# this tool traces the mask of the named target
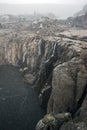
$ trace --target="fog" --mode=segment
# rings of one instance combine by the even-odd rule
[[[81,4],[85,3],[83,4],[87,3],[87,0],[0,0],[0,4],[1,3],[5,2],[3,3],[17,4],[24,4],[37,3],[50,3],[63,4]]]
[[[24,3],[16,4],[17,3],[13,4],[9,3],[10,1],[7,3],[1,3],[0,6],[0,14],[33,14],[34,12],[42,14],[47,13],[52,13],[60,19],[64,18],[62,19],[64,19],[70,16],[72,16],[76,13],[82,9],[86,2],[82,3],[83,4],[79,3],[80,4],[76,3],[72,3],[72,4],[70,3],[66,3],[68,2],[64,3],[57,3],[58,4],[54,3],[53,4],[51,3],[42,3],[44,4],[39,3],[35,4],[36,3],[31,4],[27,3],[29,4],[22,4]],[[6,0],[2,1],[5,2],[5,1]],[[61,1],[63,2],[63,0]]]

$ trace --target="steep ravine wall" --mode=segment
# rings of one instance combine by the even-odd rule
[[[87,57],[86,59],[87,53],[87,43],[77,40],[73,40],[65,38],[60,38],[57,40],[46,40],[41,38],[31,37],[33,38],[29,38],[24,42],[25,43],[21,42],[19,44],[14,41],[9,43],[0,44],[0,64],[12,64],[16,66],[20,66],[21,70],[24,71],[24,75],[25,79],[28,83],[33,84],[34,82],[35,88],[36,91],[37,89],[39,100],[42,106],[47,108],[47,113],[55,115],[59,113],[64,113],[69,112],[74,117],[77,112],[83,105],[84,100],[82,100],[84,93],[85,90],[86,92],[87,80]],[[39,126],[36,128],[39,130]],[[84,98],[85,100],[86,95],[86,93]],[[47,130],[46,128],[42,130]]]
[[[64,39],[54,42],[54,46],[56,46],[57,47],[53,47],[52,52],[50,55],[50,57],[45,60],[40,69],[38,79],[36,83],[37,87],[38,89],[39,87],[39,99],[42,104],[43,105],[47,105],[47,114],[55,115],[54,116],[54,117],[59,113],[67,113],[67,112],[71,113],[72,118],[76,118],[78,114],[79,118],[80,118],[80,110],[82,116],[82,110],[85,114],[84,114],[86,118],[86,104],[84,106],[85,99],[86,101],[87,85],[87,43],[79,40],[72,40],[64,38]],[[44,120],[47,121],[44,127],[46,127],[42,130],[47,129],[59,129],[60,125],[61,124],[62,124],[65,119],[66,122],[66,118],[64,117],[68,116],[66,114],[64,115],[66,116],[62,115],[63,121],[56,127],[58,128],[53,128],[54,125],[55,127],[55,123],[51,124],[47,120],[51,120],[52,122],[52,118],[48,115],[46,120],[43,118],[42,122]],[[37,129],[39,130],[39,128],[41,122],[39,122],[39,126],[37,124]],[[60,116],[61,119],[60,115],[59,117],[57,117],[58,121]],[[68,128],[71,130],[72,128],[73,127]],[[48,124],[49,127],[47,127],[47,122]],[[51,95],[48,93],[49,91],[51,94]],[[47,98],[47,97],[51,96],[50,97],[50,98]],[[41,130],[42,128],[40,126],[40,128]],[[46,103],[47,100],[48,99],[48,103],[47,101]],[[43,127],[43,122],[42,125]]]

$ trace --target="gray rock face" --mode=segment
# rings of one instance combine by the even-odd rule
[[[87,94],[86,96],[81,107],[81,111],[80,116],[82,118],[86,118],[87,116]],[[87,87],[87,86],[86,85],[86,87]],[[87,90],[86,91],[87,93]]]
[[[78,101],[79,101],[85,88],[87,80],[87,71],[84,65],[81,62],[83,61],[78,61],[78,59],[74,59],[76,58],[72,59],[70,62],[66,63],[61,64],[63,65],[59,65],[54,69],[53,76],[52,87],[52,91],[50,99],[48,105],[48,112],[58,113],[64,111],[64,112],[68,110],[72,112],[73,112],[73,108],[72,108],[74,104],[74,107],[78,105]]]
[[[23,70],[25,79],[31,84],[35,83],[35,88],[38,92],[38,95],[41,105],[45,104],[45,106],[47,109],[47,113],[49,114],[53,114],[55,115],[60,113],[69,112],[74,116],[79,109],[81,108],[81,114],[86,112],[85,99],[86,101],[86,95],[87,75],[87,44],[86,42],[79,39],[73,39],[73,37],[69,39],[69,37],[62,37],[60,36],[55,38],[55,40],[52,38],[44,38],[36,37],[26,38],[25,42],[20,40],[21,44],[20,44],[14,40],[9,42],[7,39],[2,39],[2,42],[0,43],[1,47],[3,44],[3,46],[0,51],[0,63],[3,64],[12,64],[16,66],[20,66],[21,70]],[[6,40],[6,42],[3,41]]]
[[[3,48],[1,48],[1,59],[0,57],[1,62],[0,63],[3,64],[10,63],[17,66],[18,65],[23,69],[25,69],[27,66],[27,72],[26,70],[27,75],[27,79],[30,74],[34,79],[38,79],[36,80],[37,85],[40,90],[39,93],[43,89],[46,84],[46,83],[51,86],[52,86],[52,93],[50,99],[54,100],[53,102],[54,102],[59,99],[53,98],[53,95],[59,95],[61,98],[64,94],[67,98],[67,91],[65,90],[68,90],[69,95],[68,95],[70,99],[69,98],[67,101],[66,106],[69,105],[68,107],[72,106],[71,102],[70,104],[70,100],[73,102],[75,97],[77,102],[81,96],[85,86],[86,82],[87,75],[85,74],[87,73],[86,66],[87,43],[77,40],[72,40],[65,38],[63,38],[61,42],[61,40],[56,41],[50,40],[46,40],[40,39],[42,38],[37,39],[34,37],[31,38],[27,38],[26,42],[24,44],[23,40],[21,44],[14,42],[14,44],[7,43],[5,42],[3,46]],[[56,109],[53,111],[56,111],[57,103],[54,108]],[[65,110],[63,111],[65,111],[69,108],[64,108]],[[52,77],[52,70],[53,72],[53,80]],[[2,38],[2,43],[4,42]],[[66,98],[62,99],[65,103],[64,99]],[[51,81],[52,79],[52,83],[51,85]],[[50,105],[50,100],[49,103]],[[53,70],[54,68],[54,72]],[[75,90],[76,88],[76,92]]]
[[[52,90],[50,99],[48,105],[48,113],[56,113],[69,111],[71,112],[75,111],[75,106],[77,109],[78,103],[84,91],[87,81],[87,70],[85,65],[86,59],[84,62],[84,58],[87,56],[83,54],[87,52],[83,52],[82,47],[81,49],[78,43],[77,46],[73,44],[71,48],[70,52],[66,52],[66,54],[64,57],[66,60],[66,56],[68,60],[56,66],[53,72],[52,86]],[[69,59],[67,56],[68,54],[67,53],[71,53],[71,55],[73,50],[74,54],[77,53],[77,56],[72,57],[74,58]],[[68,44],[67,42],[66,47]],[[73,107],[74,105],[74,109]],[[62,60],[62,57],[61,58]]]
[[[87,29],[87,12],[85,13],[82,14],[82,15],[75,17],[71,17],[67,19],[67,21],[68,25],[72,27],[76,27],[80,28]]]
[[[62,64],[64,65],[57,66],[54,70],[53,76],[52,87],[52,91],[50,99],[48,105],[48,113],[55,113],[55,114],[65,111],[63,112],[67,111],[67,109],[72,102],[73,104],[74,98],[73,89],[74,83],[72,77],[71,78],[68,72],[69,72],[69,71],[66,64]]]
[[[87,29],[87,3],[83,8],[83,9],[78,12],[73,16],[75,17],[69,17],[66,21],[67,25],[70,27],[75,27],[80,28]]]

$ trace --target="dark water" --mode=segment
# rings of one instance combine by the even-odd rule
[[[0,66],[0,130],[34,130],[35,128],[35,126],[39,119],[41,119],[45,113],[45,112],[40,106],[38,102],[37,96],[36,95],[32,87],[27,84],[24,83],[20,72],[17,70],[19,69],[10,65],[2,65],[4,66]]]

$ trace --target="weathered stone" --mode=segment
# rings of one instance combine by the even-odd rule
[[[33,84],[35,80],[35,76],[34,76],[31,74],[25,74],[24,76],[24,80],[26,83]]]
[[[35,130],[47,130],[47,125],[45,125],[42,120],[42,118],[37,124]]]
[[[62,112],[66,112],[69,106],[72,105],[73,101],[74,101],[74,97],[73,90],[74,82],[72,78],[71,76],[70,78],[70,75],[68,65],[69,64],[65,63],[64,64],[57,66],[54,70],[53,76],[52,87],[52,91],[51,96],[49,100],[48,107],[48,113],[52,113],[56,114]]]
[[[73,110],[78,104],[78,102],[82,95],[84,91],[87,80],[87,71],[82,61],[78,59],[72,59],[72,60],[66,63],[64,63],[60,65],[59,65],[54,69],[53,76],[52,87],[52,91],[50,99],[48,105],[48,113],[52,113],[65,112],[68,110],[72,112]],[[73,106],[74,104],[74,108],[71,107],[73,107]]]
[[[63,123],[64,122],[65,122],[71,119],[71,114],[69,113],[60,113],[56,115],[49,114],[45,115],[43,119],[42,119],[37,123],[36,130],[48,130],[48,128],[52,130],[55,130],[59,128]]]

